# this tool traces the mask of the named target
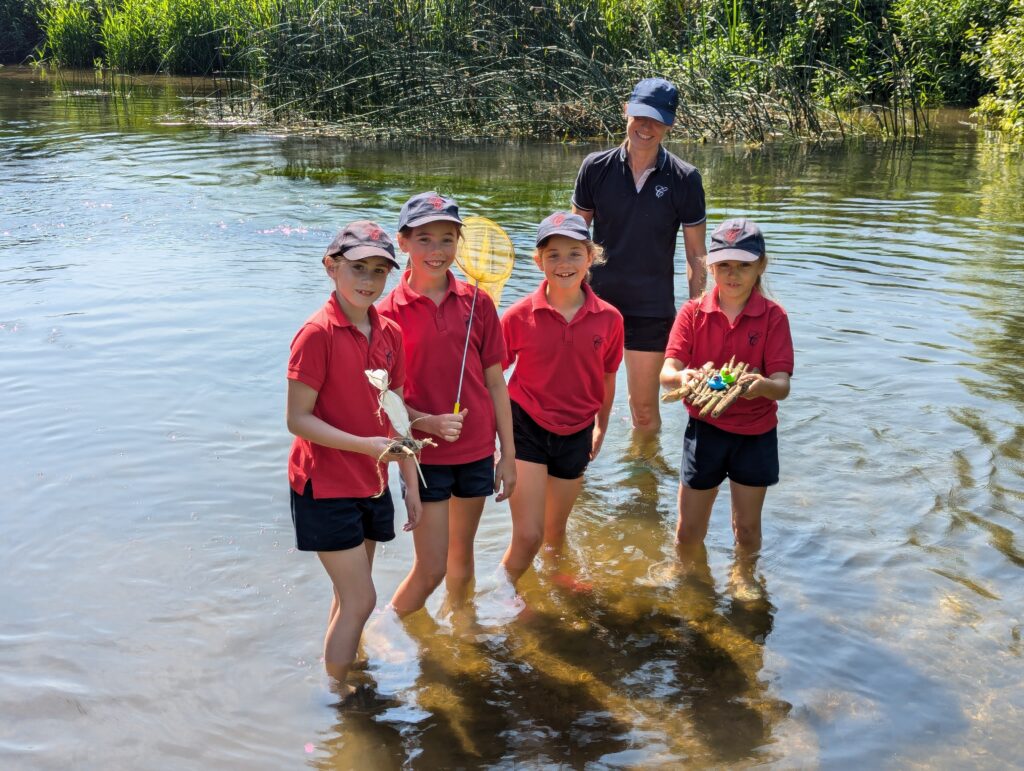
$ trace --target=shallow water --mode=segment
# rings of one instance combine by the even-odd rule
[[[731,595],[732,553],[726,494],[714,510],[707,560],[681,566],[671,545],[683,410],[671,408],[656,447],[631,442],[622,376],[608,440],[571,520],[567,560],[594,591],[571,594],[554,586],[546,569],[523,580],[524,611],[493,575],[510,532],[506,506],[488,504],[478,539],[478,581],[473,613],[449,613],[441,592],[404,626],[385,613],[373,617],[365,642],[375,699],[350,712],[332,709],[318,660],[330,585],[313,556],[294,552],[285,478],[284,367],[291,335],[329,291],[318,257],[340,223],[368,215],[392,227],[409,194],[435,186],[507,227],[521,254],[502,305],[533,290],[539,275],[525,256],[536,221],[567,202],[578,163],[591,146],[528,144],[388,147],[180,125],[195,105],[173,88],[138,88],[129,99],[4,69],[0,74],[0,477],[0,576],[0,764],[5,768],[335,768],[752,766],[1004,766],[1017,764],[1024,702],[1021,632],[1024,488],[1024,315],[1018,297],[1024,250],[1023,156],[947,117],[926,142],[793,148],[675,147],[704,171],[712,222],[743,213],[763,224],[772,256],[768,286],[789,312],[798,355],[792,395],[781,407],[782,482],[767,495],[760,573],[767,599],[746,603]],[[403,534],[379,551],[374,575],[383,602],[411,564],[411,537]]]

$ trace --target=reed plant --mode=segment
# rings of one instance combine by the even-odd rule
[[[101,53],[107,67],[126,72],[152,70],[230,78],[271,120],[328,122],[344,132],[373,135],[549,137],[570,138],[616,135],[622,130],[622,103],[637,78],[659,74],[673,79],[682,91],[678,135],[763,141],[782,135],[842,135],[853,112],[866,105],[880,132],[915,132],[915,122],[896,117],[909,109],[913,116],[921,102],[916,49],[902,45],[898,29],[888,26],[885,11],[893,0],[599,0],[562,0],[545,4],[530,0],[33,0],[46,3],[49,56],[63,65],[87,65]]]
[[[107,66],[120,72],[154,72],[160,69],[162,61],[161,32],[166,10],[166,0],[123,0],[119,3],[106,3],[101,7],[100,38],[104,53],[104,60]]]
[[[95,3],[90,0],[51,0],[40,6],[40,21],[46,38],[45,49],[46,56],[53,62],[66,67],[91,67],[101,52],[99,37],[98,11]]]

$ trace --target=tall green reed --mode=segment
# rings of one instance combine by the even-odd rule
[[[48,58],[62,66],[71,67],[91,67],[101,51],[99,43],[98,14],[94,3],[80,0],[51,0],[40,7],[40,17],[46,38],[45,51]]]

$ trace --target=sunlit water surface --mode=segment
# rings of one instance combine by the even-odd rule
[[[768,493],[760,574],[768,599],[742,602],[729,592],[733,561],[726,494],[715,507],[706,563],[681,569],[671,543],[683,410],[668,409],[659,447],[631,444],[622,373],[608,440],[571,520],[567,559],[594,590],[576,595],[555,587],[543,568],[523,581],[524,612],[494,575],[511,530],[507,506],[488,503],[478,539],[478,581],[473,613],[450,614],[440,593],[404,626],[385,614],[372,618],[365,648],[376,699],[349,711],[333,709],[318,660],[331,589],[314,556],[294,551],[285,477],[284,369],[290,338],[330,291],[318,259],[337,227],[353,218],[374,217],[393,229],[402,201],[431,187],[456,195],[466,213],[489,215],[507,227],[521,254],[502,305],[531,292],[540,276],[527,257],[536,222],[567,202],[578,164],[591,145],[388,146],[181,126],[195,106],[171,88],[137,89],[130,99],[10,73],[0,77],[0,526],[0,764],[5,768],[321,768],[779,766],[1004,766],[1019,763],[1024,704],[1022,655],[1024,450],[1021,277],[1024,260],[1022,156],[950,119],[922,143],[785,148],[675,147],[704,171],[711,223],[743,213],[763,224],[771,256],[769,288],[789,312],[798,356],[791,396],[781,407],[782,482]],[[411,537],[402,534],[379,552],[374,575],[383,603],[411,564]]]

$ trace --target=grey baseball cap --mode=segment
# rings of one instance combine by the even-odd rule
[[[707,265],[729,260],[755,261],[765,253],[765,244],[762,232],[756,224],[744,218],[734,218],[722,222],[714,231],[711,236],[707,259]]]

